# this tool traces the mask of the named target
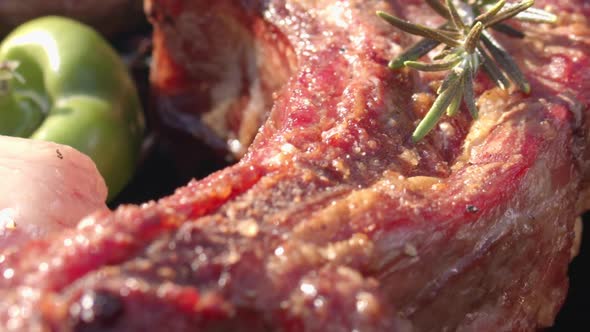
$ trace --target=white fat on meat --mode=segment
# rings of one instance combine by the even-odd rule
[[[107,188],[93,161],[85,155],[70,147],[48,142],[26,139],[0,136],[0,250],[13,246],[17,246],[31,239],[39,238],[45,234],[75,226],[84,216],[101,209],[106,209]]]

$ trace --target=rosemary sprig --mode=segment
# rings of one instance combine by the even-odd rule
[[[388,67],[393,70],[398,69],[404,67],[406,61],[416,60],[425,55],[440,45],[440,42],[432,39],[427,39],[425,38],[414,45],[407,50],[395,59],[394,59],[389,63]]]
[[[539,9],[533,8],[534,0],[523,0],[510,4],[503,0],[494,1],[483,0],[425,0],[426,4],[448,21],[435,29],[411,23],[379,10],[376,14],[390,24],[408,33],[425,37],[389,63],[389,68],[395,70],[406,67],[422,71],[450,71],[437,92],[438,96],[429,111],[413,133],[413,140],[418,141],[425,137],[435,126],[444,113],[451,117],[458,113],[462,100],[474,119],[479,115],[474,92],[474,78],[480,67],[483,67],[488,76],[502,89],[508,89],[512,81],[523,93],[530,94],[530,85],[514,60],[487,29],[489,28],[513,38],[525,38],[524,33],[504,23],[508,18],[535,23],[553,23],[557,21],[557,16]],[[416,61],[436,48],[441,44],[446,45],[441,53],[434,57],[434,62],[422,62]]]

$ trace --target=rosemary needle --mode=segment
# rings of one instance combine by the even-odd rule
[[[462,100],[473,118],[477,118],[478,114],[474,91],[474,78],[480,67],[483,67],[488,76],[502,89],[508,89],[512,81],[524,93],[530,93],[530,85],[514,60],[487,29],[489,28],[513,38],[524,38],[524,33],[504,23],[508,18],[535,23],[553,23],[557,21],[557,16],[543,10],[532,8],[535,0],[523,0],[509,4],[504,0],[492,1],[484,0],[426,0],[424,2],[448,22],[436,28],[411,23],[379,10],[376,14],[390,24],[408,33],[423,37],[424,38],[389,63],[389,69],[396,70],[406,67],[422,71],[449,71],[437,93],[437,97],[427,114],[418,125],[412,136],[414,141],[418,141],[425,137],[436,125],[445,112],[450,117],[458,113]],[[416,61],[436,48],[441,44],[445,45],[444,50],[434,58],[435,62],[422,62]]]
[[[452,35],[441,29],[432,29],[425,26],[420,25],[411,23],[390,15],[384,12],[378,11],[377,14],[383,19],[389,23],[409,33],[436,40],[442,43],[452,46],[459,46],[461,42],[451,36]]]
[[[431,51],[441,44],[440,42],[430,39],[423,39],[407,50],[395,59],[391,61],[388,65],[389,68],[393,70],[399,69],[403,67],[405,62],[418,59]]]

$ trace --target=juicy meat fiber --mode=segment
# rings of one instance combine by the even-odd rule
[[[0,250],[23,243],[31,239],[39,238],[51,232],[74,227],[81,218],[97,210],[106,208],[107,187],[91,159],[72,148],[54,143],[2,136],[0,136],[0,184],[2,191],[0,198]]]
[[[33,242],[16,253],[0,255],[0,321],[6,330],[142,331],[157,328],[163,331],[525,331],[550,326],[567,292],[567,272],[576,216],[587,207],[589,122],[588,118],[590,34],[587,1],[538,1],[561,15],[556,27],[523,26],[528,39],[504,41],[532,83],[532,95],[499,91],[483,76],[477,82],[481,118],[471,124],[465,111],[456,119],[446,120],[422,142],[414,145],[409,138],[418,120],[429,107],[440,76],[422,76],[410,71],[390,72],[385,63],[414,40],[376,19],[374,11],[383,10],[427,24],[440,23],[422,1],[332,0],[199,1],[151,0],[145,5],[155,28],[155,63],[153,81],[159,105],[188,105],[198,86],[205,97],[209,88],[197,76],[210,67],[197,64],[207,43],[236,40],[234,33],[276,38],[280,53],[266,59],[272,63],[294,57],[288,81],[273,97],[273,107],[245,157],[234,166],[178,189],[175,194],[156,202],[99,213],[82,221],[76,230]],[[236,61],[224,47],[211,47],[211,58]],[[229,34],[226,39],[209,35],[214,28]],[[254,70],[249,84],[265,76]]]

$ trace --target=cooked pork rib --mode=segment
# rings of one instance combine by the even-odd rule
[[[537,1],[540,7],[548,6],[561,17],[557,27],[523,25],[527,39],[503,41],[532,82],[532,95],[500,91],[483,76],[476,81],[481,117],[472,123],[468,115],[444,120],[423,142],[412,144],[410,134],[431,103],[439,76],[387,70],[386,62],[415,40],[381,22],[374,14],[378,9],[428,24],[439,24],[435,14],[419,1],[253,0],[249,1],[151,0],[146,4],[155,29],[155,63],[153,79],[159,102],[191,115],[194,96],[211,102],[216,84],[244,84],[227,98],[250,100],[253,82],[264,78],[262,66],[249,67],[261,34],[274,41],[280,51],[264,60],[290,74],[283,88],[269,93],[274,105],[245,157],[234,166],[178,189],[174,195],[139,206],[124,206],[111,213],[98,213],[82,221],[77,229],[38,241],[0,257],[0,321],[7,330],[143,331],[157,328],[163,331],[488,331],[531,330],[551,325],[567,291],[567,269],[574,237],[574,220],[587,206],[589,120],[586,115],[589,99],[590,10],[585,1]],[[226,81],[223,69],[236,67],[249,70],[247,79]],[[244,50],[228,54],[239,36],[250,38]]]

